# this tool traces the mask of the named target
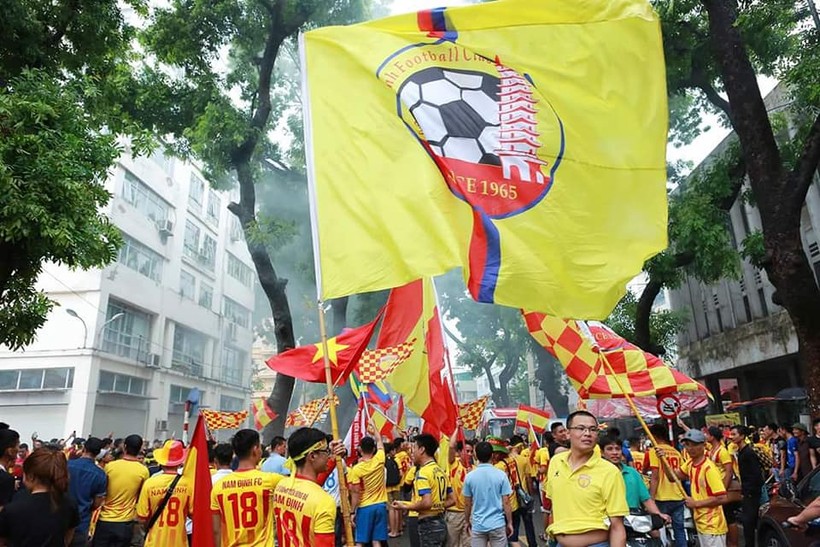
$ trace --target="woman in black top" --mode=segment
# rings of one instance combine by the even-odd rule
[[[43,447],[35,450],[27,457],[23,464],[24,482],[27,492],[20,494],[0,512],[0,537],[11,547],[65,547],[72,542],[74,528],[79,524],[79,517],[76,505],[72,503],[67,495],[69,476],[65,457],[62,452]]]

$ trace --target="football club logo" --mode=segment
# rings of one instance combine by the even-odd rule
[[[473,209],[474,225],[470,245],[470,271],[468,287],[475,300],[492,303],[501,263],[500,233],[495,223],[530,210],[546,197],[554,183],[564,150],[564,129],[560,118],[529,76],[505,65],[503,58],[482,56],[459,44],[457,31],[448,22],[444,8],[418,13],[419,28],[427,33],[431,40],[404,48],[389,56],[378,69],[377,76],[395,92],[397,114],[436,164],[450,190]]]

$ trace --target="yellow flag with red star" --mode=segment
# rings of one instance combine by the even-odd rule
[[[358,363],[372,336],[375,328],[381,316],[381,311],[371,323],[347,331],[327,340],[328,356],[331,363],[331,374],[334,384],[339,384],[345,382]],[[323,343],[319,343],[298,347],[274,356],[266,361],[267,366],[278,373],[300,379],[307,382],[320,383],[325,382],[324,359],[324,352]]]

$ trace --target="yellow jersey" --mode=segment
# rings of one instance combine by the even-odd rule
[[[680,470],[690,477],[692,498],[699,501],[722,495],[726,493],[720,472],[715,463],[708,458],[704,458],[700,464],[694,465],[692,461],[685,462]],[[693,515],[698,533],[713,535],[723,535],[729,531],[722,506],[693,509]]]
[[[144,547],[188,547],[188,541],[185,524],[187,517],[191,515],[193,507],[193,489],[186,477],[182,477],[177,483],[173,493],[156,522],[148,533],[145,539]],[[177,475],[176,473],[162,473],[148,478],[143,484],[137,505],[137,516],[142,519],[149,520],[165,497],[168,488]]]
[[[403,475],[402,486],[408,486],[412,487],[414,485],[416,473],[416,466],[412,464]],[[411,499],[411,503],[417,501],[415,488],[413,488]],[[408,517],[418,517],[418,513],[415,511],[408,511]]]
[[[352,485],[358,485],[360,491],[359,508],[382,503],[387,504],[387,496],[385,462],[385,453],[383,449],[379,449],[369,460],[361,460],[357,463],[348,471],[347,476],[348,483]]]
[[[221,547],[260,546],[272,545],[274,536],[272,517],[273,497],[273,490],[284,476],[274,473],[269,473],[253,469],[232,472],[218,480],[212,487],[210,503],[211,510],[219,515],[221,523]]]
[[[399,467],[400,473],[404,477],[408,471],[413,465],[410,457],[408,453],[404,451],[400,451],[396,453],[394,458]]]
[[[639,473],[643,474],[644,471],[645,453],[640,451],[635,450],[631,450],[633,458],[633,466]]]
[[[121,459],[108,463],[104,469],[107,479],[107,490],[104,504],[98,520],[108,522],[130,522],[135,519],[137,502],[143,483],[148,479],[149,475],[147,467],[138,461]]]
[[[554,455],[549,466],[545,490],[546,496],[552,500],[552,509],[553,521],[548,530],[551,535],[570,534],[579,534],[594,530],[608,530],[607,518],[612,517],[622,517],[629,514],[624,481],[618,467],[601,458],[600,452],[594,451],[589,460],[575,470],[570,469],[569,461],[570,451]]]
[[[653,474],[657,473],[659,478],[657,490],[653,499],[657,501],[681,501],[683,497],[675,482],[669,479],[666,474],[661,468],[660,461],[655,451],[651,449],[647,452],[648,458],[647,457],[649,467]],[[679,451],[667,444],[659,444],[665,453],[666,459],[670,467],[674,470],[681,469],[683,459]]]
[[[718,444],[717,448],[712,448],[707,452],[708,458],[713,462],[720,473],[724,486],[727,478],[725,465],[730,464],[734,468],[733,459],[728,450],[722,444]]]
[[[463,484],[467,474],[471,470],[465,467],[459,458],[456,458],[453,462],[449,464],[449,480],[451,488],[455,498],[455,505],[449,508],[448,511],[463,512],[464,510]]]
[[[446,474],[437,464],[434,459],[417,468],[413,485],[414,491],[413,500],[419,500],[425,495],[430,494],[432,501],[432,505],[430,509],[419,513],[419,518],[441,515],[445,509],[444,504],[452,490]]]
[[[296,474],[282,478],[274,490],[274,510],[277,542],[278,546],[305,547],[329,547],[334,545],[335,518],[337,510],[334,498],[313,481]]]
[[[518,467],[513,458],[507,456],[496,464],[495,467],[505,473],[510,481],[513,494],[509,497],[512,512],[516,511],[519,507],[518,498],[516,494],[516,488],[521,485],[521,481],[519,480]]]

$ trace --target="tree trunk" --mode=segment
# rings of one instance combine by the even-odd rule
[[[550,403],[557,416],[565,416],[569,414],[568,397],[560,390],[561,376],[559,371],[560,363],[539,344],[533,340],[531,345],[538,363],[536,371],[536,378],[539,382],[539,386],[545,397]]]
[[[659,282],[654,280],[650,277],[649,281],[645,287],[637,303],[635,318],[634,335],[635,339],[633,343],[643,350],[656,355],[662,355],[666,352],[663,347],[653,343],[651,339],[650,319],[653,303],[662,289],[663,285]]]
[[[749,179],[760,213],[767,256],[764,267],[776,291],[773,301],[786,309],[796,330],[799,346],[799,356],[805,366],[812,410],[820,411],[820,293],[802,246],[800,235],[800,216],[806,193],[795,195],[794,188],[807,189],[817,163],[811,154],[801,162],[799,173],[803,180],[785,170],[750,59],[736,24],[737,15],[735,2],[727,0],[703,0],[709,19],[712,47],[720,65],[723,83],[732,106],[732,125],[739,138]],[[813,146],[807,139],[807,146]]]

